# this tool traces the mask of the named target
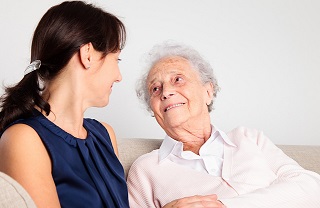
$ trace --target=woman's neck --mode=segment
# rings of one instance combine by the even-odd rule
[[[50,112],[48,116],[44,114],[47,118],[49,120],[62,129],[77,138],[85,139],[87,137],[87,133],[83,125],[84,111],[81,100],[72,95],[69,95],[65,93],[61,93],[55,92],[57,93],[51,93],[49,99],[46,100],[50,105]]]
[[[196,123],[193,125],[180,125],[179,127],[170,129],[170,131],[166,131],[167,134],[172,138],[183,143],[183,150],[186,151],[191,151],[195,153],[195,154],[199,154],[199,151],[202,145],[209,139],[211,135],[212,127],[209,119],[206,123],[201,123],[201,126]]]

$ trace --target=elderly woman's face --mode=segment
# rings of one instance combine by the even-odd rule
[[[194,70],[188,60],[181,57],[175,56],[173,57],[165,58],[156,63],[150,71],[147,80],[148,89],[150,96],[150,102],[151,108],[157,121],[164,130],[168,128],[174,128],[180,126],[185,123],[201,121],[205,116],[208,116],[208,110],[207,106],[211,101],[213,88],[211,84],[203,84],[200,79],[198,72]]]

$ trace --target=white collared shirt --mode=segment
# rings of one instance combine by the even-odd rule
[[[206,172],[211,175],[217,176],[221,176],[222,169],[222,165],[224,156],[223,150],[224,142],[230,145],[235,146],[224,132],[212,126],[212,132],[210,137],[201,147],[198,155],[190,151],[183,151],[183,142],[177,141],[166,135],[162,144],[159,150],[159,161],[167,159],[173,162],[193,169],[199,171]]]

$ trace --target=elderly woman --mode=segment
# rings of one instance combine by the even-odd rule
[[[130,169],[127,182],[129,191],[130,207],[217,207],[240,208],[275,207],[280,208],[296,208],[301,207],[316,208],[320,207],[320,175],[304,169],[280,150],[260,131],[243,127],[237,128],[226,134],[211,123],[209,114],[218,89],[217,81],[213,74],[211,66],[193,49],[183,45],[167,44],[156,46],[150,53],[151,61],[147,71],[141,79],[137,89],[138,96],[144,100],[148,108],[153,114],[159,124],[167,134],[160,148],[137,159]]]

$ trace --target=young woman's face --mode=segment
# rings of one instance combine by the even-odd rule
[[[112,91],[113,84],[116,82],[120,82],[122,79],[118,64],[119,60],[120,51],[116,53],[108,53],[105,57],[101,58],[101,53],[100,56],[100,60],[97,56],[95,64],[88,69],[92,71],[91,78],[89,84],[89,102],[91,102],[91,106],[100,107],[106,106],[109,102],[109,97]]]

